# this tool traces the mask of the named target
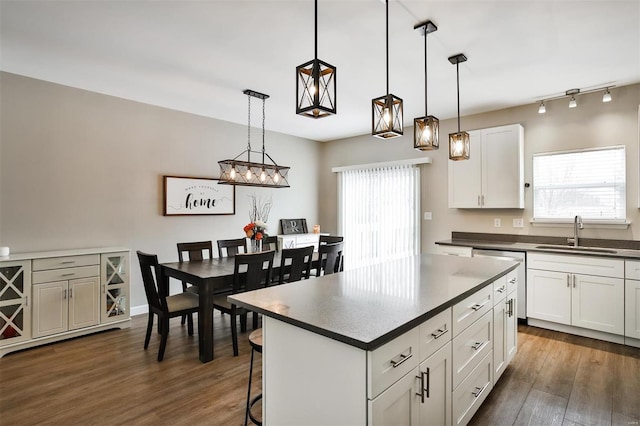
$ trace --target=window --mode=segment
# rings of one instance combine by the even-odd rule
[[[550,221],[572,219],[578,214],[585,220],[625,222],[626,215],[625,146],[616,146],[606,148],[568,152],[537,154],[533,156],[533,212],[534,220]]]
[[[339,219],[342,234],[345,238],[345,268],[349,269],[378,263],[384,260],[405,257],[419,253],[419,187],[420,177],[419,168],[415,165],[404,165],[354,170],[347,170],[339,172],[340,196],[340,208]]]

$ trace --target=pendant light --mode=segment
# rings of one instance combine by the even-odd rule
[[[286,166],[280,166],[266,153],[265,146],[265,102],[270,96],[251,90],[247,89],[242,92],[248,96],[248,138],[247,149],[233,159],[227,160],[219,161],[220,171],[219,184],[225,184],[241,186],[257,186],[278,188],[289,187],[287,175],[290,168]],[[251,98],[254,97],[262,100],[262,152],[252,151],[251,146]],[[262,162],[251,162],[251,153],[257,154],[261,154]],[[247,155],[247,161],[238,160],[245,152]],[[271,163],[265,162],[267,158]]]
[[[337,113],[336,71],[336,67],[318,59],[318,0],[315,0],[315,54],[314,59],[301,65],[296,68],[296,77],[297,81],[296,94],[297,103],[296,106],[296,114],[314,118],[320,118],[335,114]]]
[[[394,138],[403,135],[403,100],[389,93],[389,16],[388,9],[389,7],[388,0],[385,0],[386,10],[386,90],[386,95],[372,100],[372,135],[379,138],[384,139]]]
[[[449,134],[449,159],[456,161],[469,159],[470,155],[470,138],[468,133],[460,130],[460,102],[459,79],[459,63],[467,61],[467,57],[463,53],[449,57],[448,59],[451,63],[456,65],[457,81],[457,116],[458,132]]]
[[[420,150],[433,150],[439,148],[439,121],[436,117],[428,115],[427,98],[428,91],[427,76],[427,40],[428,34],[437,31],[437,26],[430,21],[425,22],[414,26],[414,29],[419,29],[424,36],[424,47],[425,53],[424,57],[425,79],[425,113],[424,117],[414,118],[414,148]]]

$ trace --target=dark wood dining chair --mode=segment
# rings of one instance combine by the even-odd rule
[[[234,304],[227,300],[228,294],[235,294],[265,287],[271,280],[275,250],[246,254],[240,253],[235,256],[234,266],[233,287],[231,293],[214,296],[213,307],[230,315],[234,357],[238,355],[237,324],[236,316],[240,316],[241,328],[242,333],[246,331],[247,323],[247,315],[250,311]],[[253,328],[258,329],[258,318],[257,313],[253,312]]]
[[[169,319],[175,317],[187,315],[188,325],[188,334],[193,336],[193,313],[198,313],[199,301],[199,297],[196,293],[185,292],[174,295],[167,295],[163,285],[157,285],[161,281],[163,277],[161,269],[158,262],[157,255],[137,251],[139,261],[146,295],[149,307],[149,312],[148,321],[144,345],[145,351],[148,347],[153,327],[154,315],[158,315],[159,329],[161,336],[161,340],[157,360],[162,361],[163,359],[169,332]]]
[[[248,253],[246,239],[244,238],[238,238],[240,239],[218,240],[217,242],[218,250],[218,254],[219,258],[222,258],[224,253],[223,249],[225,249],[227,257],[232,257],[240,253]]]
[[[212,241],[203,241],[199,242],[193,242],[177,243],[177,247],[179,262],[185,262],[185,255],[187,255],[186,260],[193,261],[200,261],[206,259],[211,259],[213,256],[212,245]],[[188,286],[187,281],[182,281],[182,285],[183,291],[187,291],[198,294],[198,287],[193,285]],[[186,315],[182,316],[181,324],[184,325],[186,320]]]
[[[337,243],[343,242],[344,241],[344,237],[340,236],[320,235],[319,240],[319,244],[322,245]]]
[[[314,251],[314,246],[307,246],[307,247],[284,249],[281,252],[281,259],[278,282],[280,284],[298,281],[309,278],[312,265],[312,259]]]
[[[322,275],[328,275],[342,270],[342,263],[343,243],[341,242],[329,244],[320,245],[318,251],[318,262],[319,266],[316,270],[316,276],[318,277]]]
[[[262,239],[262,250],[264,251],[273,250],[278,251],[277,236],[268,236]]]

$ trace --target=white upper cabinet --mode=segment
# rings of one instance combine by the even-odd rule
[[[505,126],[469,131],[471,151],[469,160],[453,161],[448,161],[448,192],[449,208],[524,208],[524,129],[519,123]]]

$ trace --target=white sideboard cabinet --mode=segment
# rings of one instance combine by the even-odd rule
[[[513,124],[504,126],[469,131],[471,151],[469,161],[448,161],[448,208],[524,208],[524,130],[521,124]]]
[[[18,350],[112,328],[125,328],[130,326],[129,301],[129,250],[125,248],[98,248],[31,253],[19,253],[0,259],[0,356]]]
[[[317,251],[319,246],[319,241],[320,235],[330,235],[326,233],[306,233],[304,234],[298,234],[278,235],[278,246],[279,250],[292,248],[298,248],[310,246],[314,246],[314,251]]]

